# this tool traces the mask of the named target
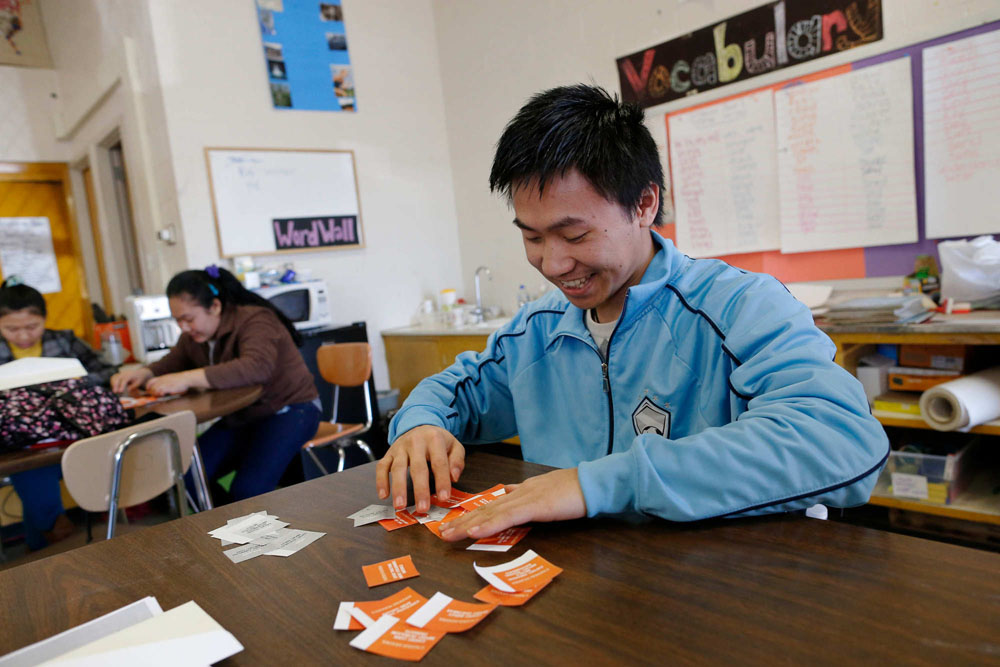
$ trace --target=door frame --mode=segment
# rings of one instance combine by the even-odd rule
[[[61,201],[69,230],[72,251],[75,261],[83,306],[83,316],[85,335],[85,340],[93,340],[94,322],[84,267],[84,263],[75,211],[69,164],[61,162],[26,162],[0,161],[0,182],[38,182],[57,183],[62,187],[63,196]]]

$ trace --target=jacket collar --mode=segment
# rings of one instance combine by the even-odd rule
[[[220,319],[220,323],[212,340],[220,341],[225,336],[233,332],[236,326],[237,310],[241,307],[232,303],[231,305],[223,309]]]
[[[667,281],[678,269],[685,256],[677,250],[672,241],[651,230],[652,239],[657,249],[640,282],[627,290],[625,304],[616,330],[625,329],[641,316],[650,300],[660,292]],[[558,326],[552,331],[547,347],[561,336],[568,335],[585,341],[593,342],[585,323],[585,311],[573,305],[564,296],[560,295],[560,301],[565,304],[565,311],[560,320]]]

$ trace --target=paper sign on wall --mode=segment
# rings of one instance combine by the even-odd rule
[[[0,267],[3,279],[16,275],[23,284],[29,285],[42,293],[57,293],[62,290],[52,238],[50,222],[47,217],[9,217],[0,219]]]

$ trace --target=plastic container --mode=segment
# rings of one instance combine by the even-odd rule
[[[966,489],[974,467],[965,465],[971,457],[969,453],[976,443],[971,443],[955,454],[939,455],[901,451],[892,451],[886,466],[883,470],[871,495],[922,501],[930,504],[949,505]]]

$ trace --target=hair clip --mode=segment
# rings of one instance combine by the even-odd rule
[[[218,279],[220,275],[218,266],[214,264],[211,264],[204,269],[209,276],[214,279]]]
[[[218,296],[219,292],[218,288],[214,285],[210,283],[207,284],[209,288],[213,294],[213,295]]]

